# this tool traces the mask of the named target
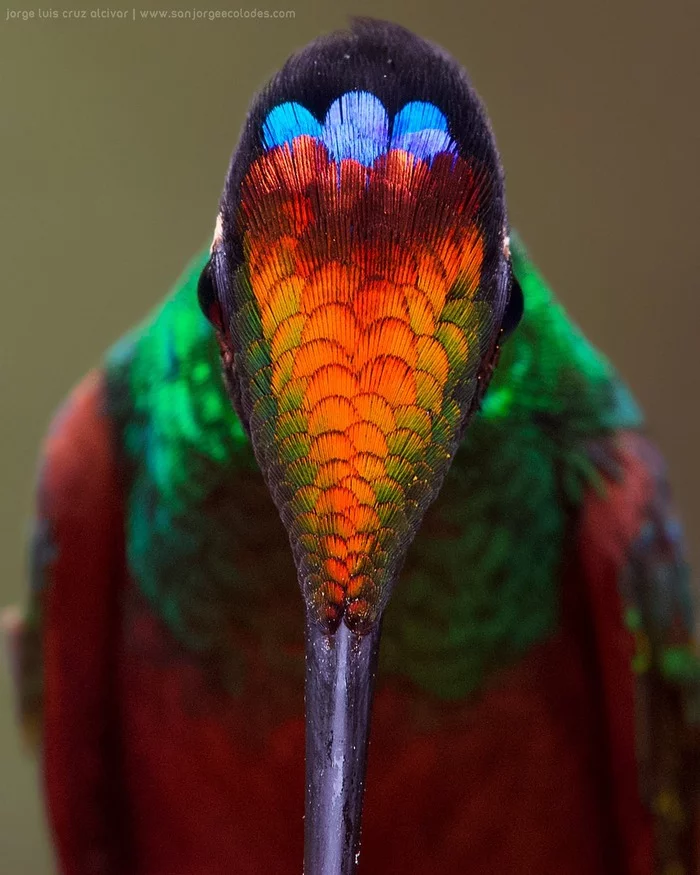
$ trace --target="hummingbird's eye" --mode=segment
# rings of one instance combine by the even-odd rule
[[[213,269],[211,261],[209,259],[201,274],[198,283],[198,288],[197,292],[199,305],[204,315],[219,332],[223,332],[223,317],[222,310],[215,282]]]
[[[508,339],[518,326],[522,318],[524,310],[524,300],[521,287],[511,268],[511,286],[509,299],[504,312],[501,327],[501,334],[500,341],[502,342]]]

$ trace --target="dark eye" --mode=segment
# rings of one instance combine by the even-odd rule
[[[219,332],[223,332],[223,317],[221,305],[216,287],[213,268],[211,261],[209,259],[201,274],[198,283],[198,288],[197,292],[199,305],[202,311],[205,316]]]
[[[522,318],[524,310],[524,300],[521,287],[511,267],[511,283],[509,299],[504,312],[501,328],[501,342],[506,341],[515,330],[519,324]]]

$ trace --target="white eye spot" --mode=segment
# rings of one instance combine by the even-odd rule
[[[503,253],[506,258],[510,259],[511,254],[510,245],[510,237],[506,234],[503,241]]]
[[[217,216],[214,234],[210,248],[210,254],[219,246],[222,241],[223,237],[223,227],[222,216],[220,212]]]

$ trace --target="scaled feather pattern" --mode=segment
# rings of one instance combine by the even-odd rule
[[[480,199],[488,194],[489,182],[481,168],[457,155],[444,115],[433,105],[418,101],[407,104],[394,116],[391,134],[388,113],[375,95],[352,91],[330,104],[323,126],[299,104],[287,102],[271,110],[263,127],[267,151],[252,163],[243,181],[241,196],[247,275],[240,285],[240,309],[234,323],[243,349],[244,397],[256,452],[269,480],[301,567],[302,584],[322,623],[334,628],[342,615],[353,629],[374,622],[388,599],[389,588],[427,506],[437,492],[457,447],[461,423],[474,402],[477,372],[485,350],[493,344],[497,306],[479,291],[484,247],[478,219]]]

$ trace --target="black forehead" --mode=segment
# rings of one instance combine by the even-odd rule
[[[250,163],[263,151],[262,126],[272,108],[289,101],[299,102],[322,121],[332,102],[349,91],[367,91],[380,98],[391,118],[409,101],[427,101],[438,107],[447,118],[451,135],[463,156],[475,159],[493,180],[494,208],[501,199],[502,175],[500,160],[485,110],[462,67],[442,49],[395,24],[369,19],[355,19],[349,30],[336,32],[319,38],[292,56],[255,99],[251,107],[229,169],[222,204],[223,213],[231,218],[237,210],[240,184]]]

